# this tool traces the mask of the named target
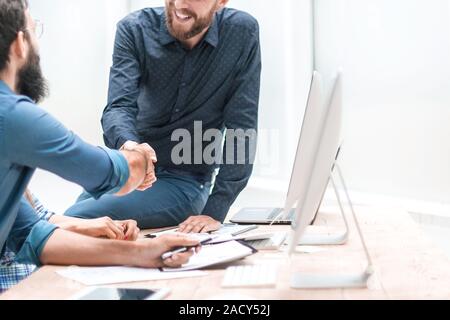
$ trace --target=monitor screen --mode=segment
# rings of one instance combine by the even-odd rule
[[[318,72],[314,72],[312,78],[309,96],[304,117],[291,177],[289,188],[283,213],[287,214],[297,205],[301,203],[309,184],[309,178],[317,150],[318,142],[323,126],[324,119],[326,115],[326,111],[323,94],[323,81],[322,77]]]
[[[329,182],[330,177],[341,142],[342,104],[342,75],[338,74],[334,86],[329,103],[325,104],[325,117],[323,118],[322,125],[318,124],[321,129],[318,139],[314,139],[315,148],[310,148],[316,151],[308,155],[308,159],[298,164],[305,167],[296,170],[309,170],[308,178],[302,183],[303,195],[299,198],[299,202],[296,211],[296,215],[292,224],[292,229],[289,252],[293,253],[298,244],[305,232],[307,227],[311,222],[320,206],[324,194]]]

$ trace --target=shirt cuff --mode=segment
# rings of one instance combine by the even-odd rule
[[[111,162],[113,171],[110,175],[110,177],[105,185],[101,188],[95,192],[91,191],[87,191],[94,199],[98,199],[105,194],[114,194],[120,191],[127,182],[130,175],[128,163],[125,157],[118,151],[110,149],[106,147],[99,147],[106,152]]]
[[[30,233],[21,248],[16,257],[16,261],[19,263],[29,264],[33,264],[37,266],[41,266],[40,256],[47,242],[50,237],[58,227],[45,221],[41,220],[33,227]]]
[[[208,200],[202,212],[202,215],[206,215],[218,221],[223,223],[225,220],[227,216],[231,206],[230,201],[227,201],[227,199],[218,200],[213,196],[211,196]]]

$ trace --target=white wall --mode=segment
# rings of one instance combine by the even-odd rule
[[[142,9],[142,8],[153,7],[163,7],[165,4],[165,0],[129,0],[129,8],[130,12],[131,12]]]
[[[30,1],[31,11],[34,17],[44,22],[44,35],[40,41],[42,65],[44,72],[50,83],[51,95],[43,104],[44,107],[83,137],[93,143],[102,143],[100,123],[99,122],[102,110],[106,104],[106,98],[108,75],[108,70],[111,63],[111,54],[115,29],[115,20],[126,13],[126,1],[90,0],[41,0],[37,1]]]
[[[106,104],[108,77],[116,22],[127,13],[128,3],[124,0],[94,0],[42,0],[36,1],[30,0],[30,7],[32,15],[44,23],[44,34],[40,42],[41,59],[44,72],[49,81],[51,94],[49,98],[43,103],[43,107],[49,111],[84,139],[94,144],[103,144],[100,120],[103,108]],[[72,203],[81,189],[52,175],[39,171],[32,181],[31,188],[52,209],[61,212]]]
[[[363,192],[383,194],[401,198],[411,198],[432,202],[450,203],[450,83],[450,13],[449,0],[395,0],[362,1],[358,0],[316,0],[317,56],[317,69],[330,77],[340,65],[344,68],[346,77],[345,100],[345,133],[346,143],[342,161],[351,188]]]
[[[277,179],[282,181],[282,188],[286,190],[290,175],[308,95],[312,72],[312,33],[311,0],[288,0],[278,1],[275,11],[272,0],[231,0],[229,6],[249,12],[258,19],[260,26],[261,47],[263,68],[262,75],[259,120],[260,131],[257,160],[253,179],[258,185],[260,178]]]

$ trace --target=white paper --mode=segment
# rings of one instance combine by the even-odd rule
[[[248,256],[252,255],[253,253],[252,249],[238,242],[234,241],[230,241],[225,243],[210,245],[203,246],[200,252],[194,255],[187,264],[183,265],[183,267],[175,269],[171,268],[164,268],[164,271],[171,272],[194,270],[241,259]]]
[[[225,224],[218,230],[212,233],[214,235],[227,235],[234,236],[259,228],[255,225],[245,225],[229,224]]]
[[[56,272],[64,277],[77,281],[87,286],[100,285],[135,282],[159,280],[167,280],[172,279],[204,276],[208,273],[201,271],[181,272],[167,273],[163,272],[158,269],[149,269],[126,267],[82,267],[72,266]]]
[[[256,225],[244,225],[224,224],[220,229],[216,231],[211,233],[197,234],[187,234],[190,236],[197,236],[201,239],[206,236],[214,238],[219,237],[226,237],[231,238],[238,235],[251,231],[258,228]],[[178,228],[174,228],[151,234],[157,237],[164,235],[171,234],[178,234]]]

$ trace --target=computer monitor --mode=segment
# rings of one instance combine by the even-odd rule
[[[321,74],[315,71],[313,75],[308,103],[304,117],[298,144],[287,195],[283,212],[286,216],[292,208],[301,207],[302,202],[309,185],[310,174],[313,167],[320,137],[323,129],[323,125],[327,110],[324,97],[323,88],[323,80]],[[309,225],[315,217],[310,216]]]
[[[304,242],[306,230],[311,219],[316,213],[322,201],[323,196],[330,181],[334,189],[342,216],[346,225],[347,230],[344,234],[330,237],[322,237],[322,243],[329,242],[335,242],[335,244],[343,244],[348,238],[349,227],[343,207],[344,207],[333,173],[334,170],[340,179],[351,213],[368,262],[367,268],[361,273],[352,274],[312,275],[300,273],[292,275],[291,287],[298,289],[320,289],[343,288],[365,288],[374,272],[373,262],[359,222],[341,171],[336,160],[340,152],[343,108],[343,81],[342,76],[340,72],[336,78],[324,121],[323,129],[320,136],[314,158],[313,165],[302,200],[296,210],[296,216],[291,226],[292,230],[289,243],[289,255],[295,253],[298,244]]]
[[[247,224],[269,224],[273,223],[282,224],[290,224],[296,205],[302,202],[302,198],[309,184],[309,177],[314,161],[314,156],[317,151],[318,142],[322,130],[327,108],[325,106],[323,94],[323,82],[322,77],[318,72],[314,72],[312,77],[309,95],[297,148],[288,191],[285,202],[284,208],[245,208],[236,214],[230,221],[234,223]]]
[[[342,75],[339,73],[334,84],[330,102],[325,105],[325,115],[318,140],[314,139],[315,146],[310,146],[311,154],[308,154],[304,162],[299,162],[296,171],[308,171],[308,175],[302,183],[302,188],[297,190],[302,194],[295,195],[302,200],[297,204],[296,213],[291,228],[292,229],[289,244],[289,253],[294,253],[312,219],[313,219],[320,206],[329,182],[330,178],[341,144],[341,128],[343,107],[342,104]]]

